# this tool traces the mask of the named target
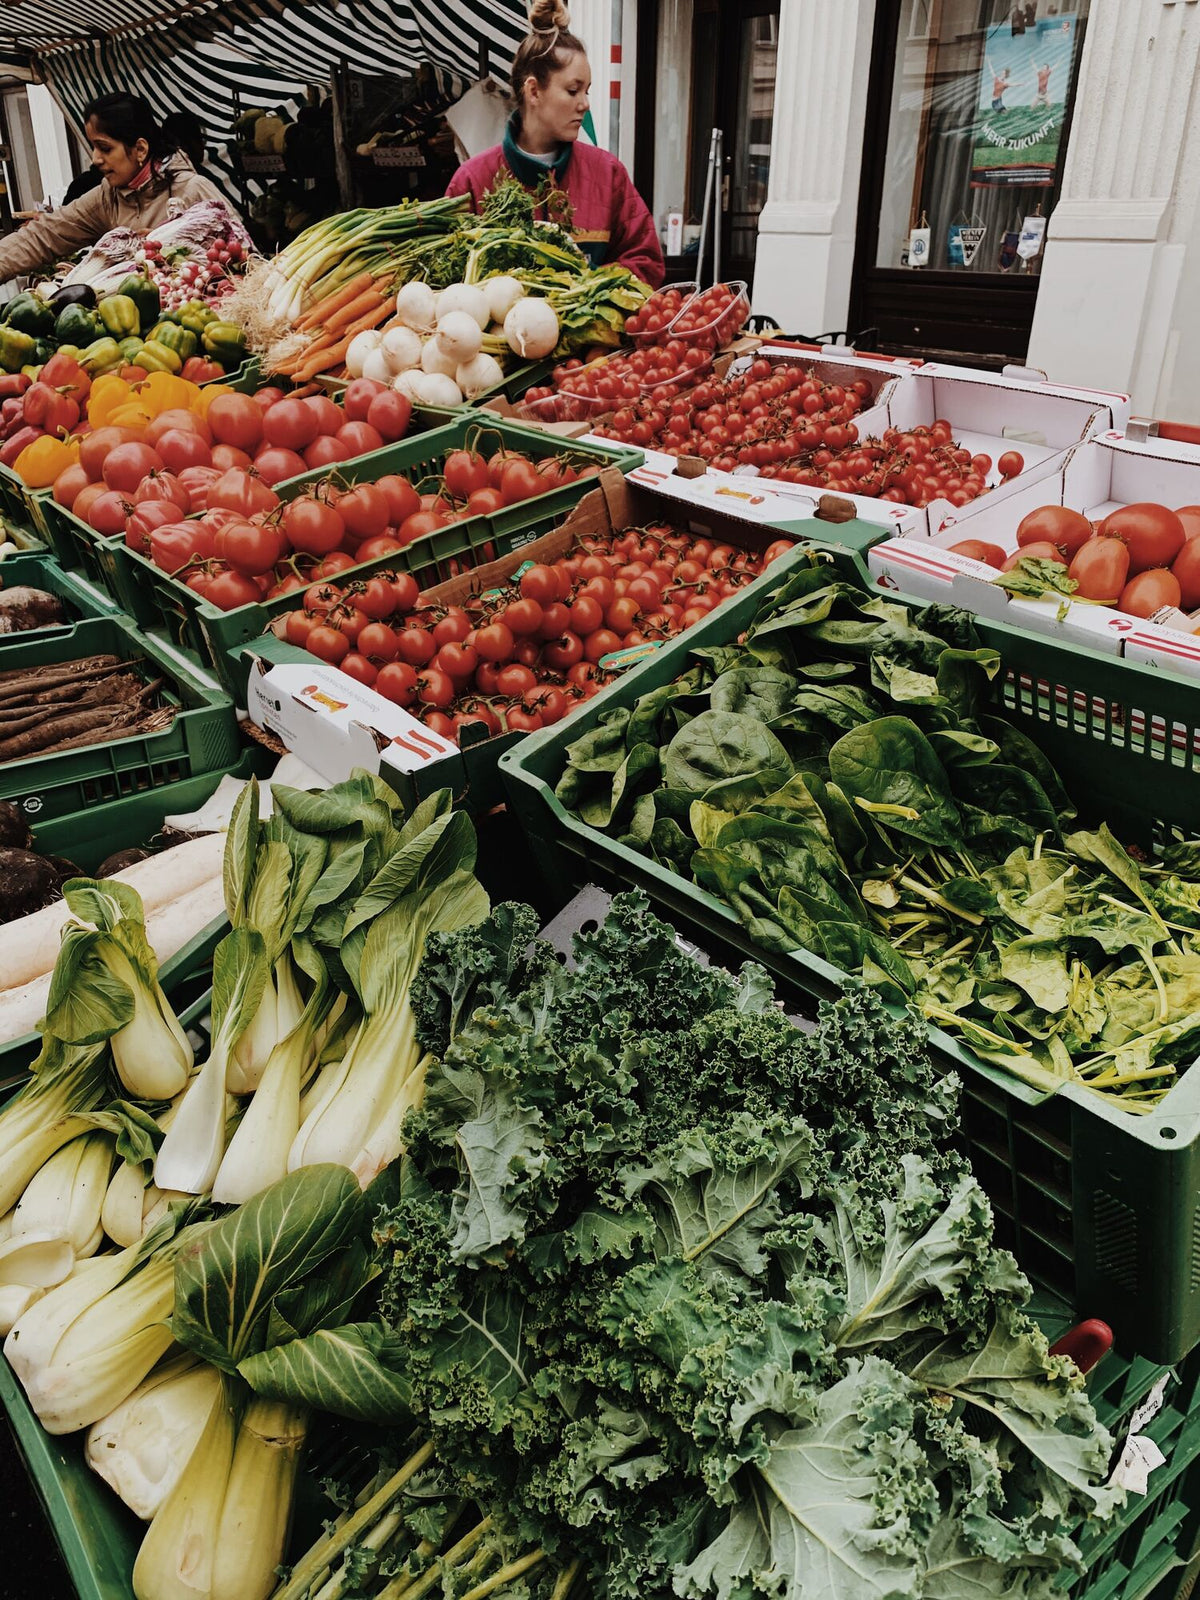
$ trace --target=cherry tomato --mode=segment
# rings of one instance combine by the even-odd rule
[[[1019,452],[1009,451],[1001,455],[997,463],[997,467],[1003,479],[1010,479],[1018,475],[1024,470],[1025,464],[1023,456]]]
[[[397,656],[402,661],[416,667],[421,667],[432,661],[438,647],[435,643],[431,633],[422,627],[409,626],[401,629],[397,636]]]
[[[417,694],[417,672],[408,662],[391,661],[379,668],[374,686],[377,692],[398,705],[407,707],[412,704]]]
[[[515,707],[506,712],[506,719],[507,727],[512,731],[530,732],[539,730],[543,725],[543,720],[540,714],[529,712],[520,707]]]
[[[621,646],[621,638],[609,628],[599,628],[584,641],[584,655],[589,662],[598,663],[603,656],[619,650]]]
[[[583,659],[583,643],[578,634],[566,630],[559,638],[545,645],[543,649],[543,657],[547,665],[556,671],[565,671],[573,667]]]
[[[494,621],[476,631],[475,648],[482,662],[501,664],[511,660],[515,646],[514,634],[503,621]]]
[[[535,673],[529,668],[518,663],[511,663],[500,670],[497,679],[499,693],[508,697],[519,698],[528,689],[536,687],[537,681]]]
[[[449,676],[458,687],[470,681],[478,667],[480,659],[475,649],[465,643],[451,642],[440,647],[434,661],[434,665]]]
[[[544,614],[542,606],[535,600],[528,598],[523,598],[509,604],[505,609],[500,619],[515,637],[527,638],[535,635],[542,625]]]
[[[387,573],[387,580],[391,588],[396,611],[409,612],[416,606],[419,594],[419,589],[416,579],[409,573]]]
[[[540,642],[559,638],[569,626],[570,618],[569,608],[562,601],[554,600],[542,607],[542,620],[535,634]]]
[[[357,648],[365,657],[376,663],[383,663],[395,660],[398,648],[397,636],[393,629],[380,621],[371,621],[361,629],[357,641]]]
[[[553,567],[543,564],[535,564],[522,575],[519,586],[522,597],[536,602],[539,606],[544,607],[561,599],[558,576]]]
[[[447,673],[433,664],[425,667],[417,677],[417,698],[422,704],[438,709],[445,709],[454,701],[455,689],[453,681]]]
[[[433,640],[438,647],[451,642],[461,643],[471,631],[470,619],[461,607],[450,607],[442,618],[435,623],[432,632]]]

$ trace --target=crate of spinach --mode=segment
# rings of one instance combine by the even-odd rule
[[[1199,812],[1200,692],[1130,663],[951,612],[864,591],[801,550],[773,595],[733,603],[576,715],[567,727],[533,735],[500,762],[512,803],[553,868],[638,884],[712,934],[760,957],[777,977],[812,995],[838,992],[849,973],[867,978],[894,1007],[912,1006],[930,1021],[935,1048],[965,1073],[964,1125],[974,1162],[1022,1263],[1037,1279],[1110,1321],[1127,1346],[1170,1362],[1200,1342],[1200,1070],[1200,869]]]

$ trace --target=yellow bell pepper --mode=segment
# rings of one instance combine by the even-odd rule
[[[139,399],[133,399],[107,414],[107,425],[122,427],[143,431],[148,427],[152,419],[151,413]]]
[[[197,386],[171,372],[154,370],[138,389],[138,399],[153,418],[165,411],[171,409],[189,409],[199,391]]]
[[[64,441],[49,435],[44,435],[25,448],[15,462],[15,471],[27,487],[38,489],[48,488],[54,483],[59,474],[72,464],[78,455]]]
[[[211,382],[197,389],[197,395],[190,408],[195,415],[202,419],[206,419],[209,407],[218,396],[235,392],[230,385],[215,382]]]
[[[130,385],[113,372],[98,378],[92,385],[88,402],[87,414],[89,423],[95,428],[106,425],[111,412],[133,399],[133,391]]]

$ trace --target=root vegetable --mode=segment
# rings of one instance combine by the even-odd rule
[[[482,344],[483,332],[478,322],[467,311],[451,311],[439,320],[436,341],[440,353],[457,366],[467,363],[479,353]]]
[[[381,347],[389,369],[389,382],[395,374],[418,366],[421,360],[422,344],[419,335],[406,325],[390,327],[383,335]]]
[[[63,623],[66,616],[61,600],[54,594],[26,586],[17,586],[11,589],[0,590],[0,634],[30,631]]]
[[[505,320],[505,335],[511,348],[524,359],[540,359],[551,354],[559,340],[559,319],[546,300],[525,296],[512,307]]]
[[[396,301],[396,314],[404,325],[418,332],[428,332],[434,327],[436,312],[436,297],[434,291],[425,282],[410,282],[399,291]]]
[[[517,278],[507,275],[499,275],[487,280],[480,286],[487,300],[491,321],[502,325],[509,311],[525,294],[525,288]]]
[[[481,289],[467,284],[459,283],[448,287],[439,294],[436,305],[436,314],[438,323],[450,313],[460,311],[468,313],[478,325],[481,331],[486,329],[491,317],[487,297]]]
[[[378,330],[370,329],[356,335],[349,345],[346,354],[346,368],[351,377],[363,376],[364,363],[369,356],[380,347],[382,336]]]
[[[464,396],[453,378],[440,373],[423,374],[424,379],[420,393],[421,403],[432,406],[445,407],[461,405]]]
[[[439,338],[435,336],[426,342],[421,355],[421,368],[427,374],[439,374],[453,379],[459,363],[448,355],[442,345]]]
[[[456,373],[456,382],[466,398],[470,399],[503,383],[504,373],[498,361],[486,352],[480,351],[471,360],[460,365]]]
[[[65,877],[55,861],[29,851],[0,846],[0,923],[8,923],[37,911],[58,899]],[[68,867],[66,877],[75,876],[74,870]]]

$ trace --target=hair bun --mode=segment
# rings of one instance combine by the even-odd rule
[[[568,7],[562,0],[532,0],[529,10],[529,23],[531,30],[539,32],[566,31],[570,26],[570,17]]]

